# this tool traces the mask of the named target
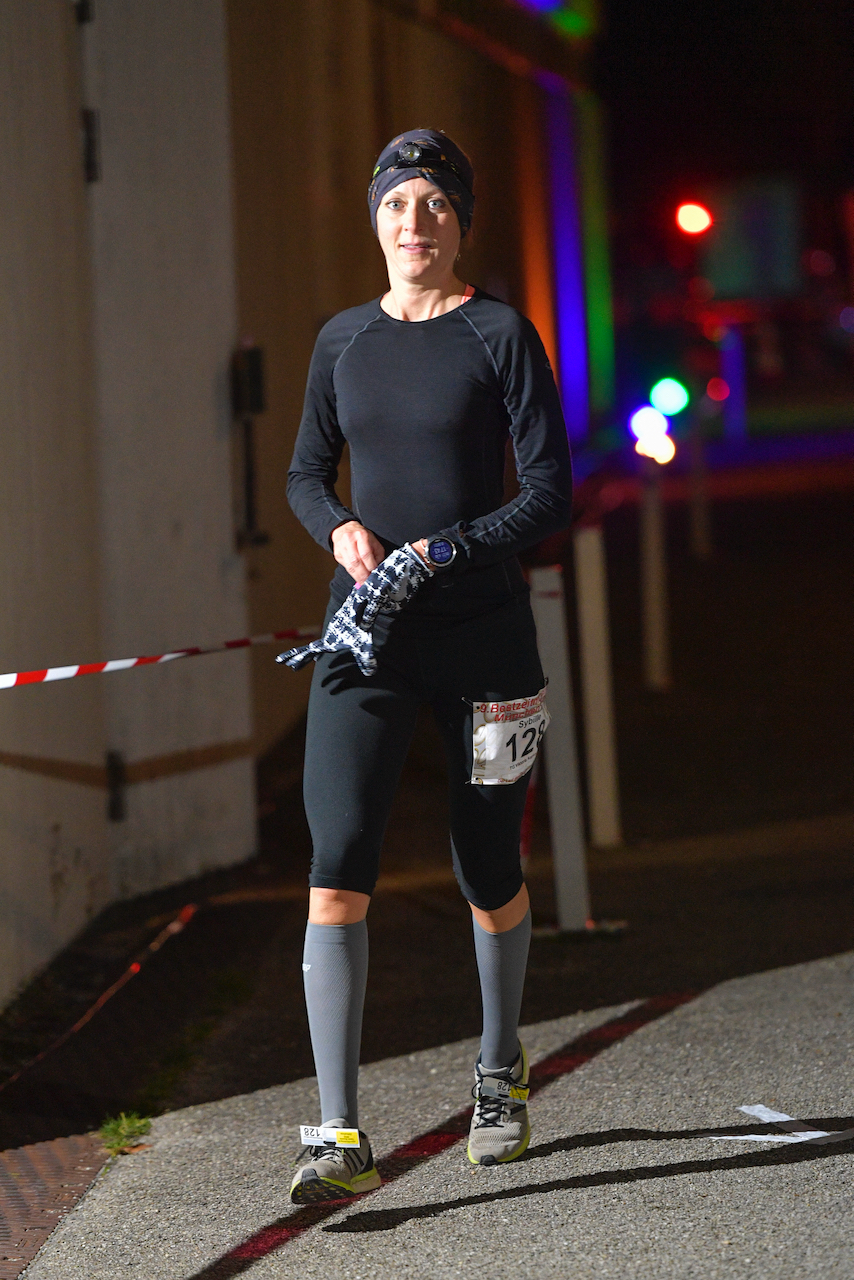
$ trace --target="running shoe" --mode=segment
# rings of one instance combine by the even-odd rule
[[[339,1148],[331,1142],[309,1147],[309,1160],[295,1173],[290,1190],[290,1200],[296,1204],[306,1204],[347,1198],[377,1189],[382,1183],[375,1166],[369,1140],[360,1129],[360,1147]],[[344,1119],[336,1119],[327,1123],[330,1128],[349,1128]]]
[[[479,1058],[475,1066],[475,1085],[472,1091],[475,1102],[468,1143],[468,1158],[471,1163],[488,1166],[511,1161],[519,1157],[527,1148],[530,1138],[530,1127],[527,1108],[529,1069],[528,1059],[524,1047],[520,1045],[520,1052],[513,1064],[506,1068],[487,1071],[482,1068]]]

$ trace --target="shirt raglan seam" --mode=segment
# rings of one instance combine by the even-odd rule
[[[502,379],[497,361],[486,339],[469,316],[463,313],[463,317],[480,339],[487,351],[498,381],[502,401],[510,419],[511,435],[512,439],[512,429],[517,423],[519,416],[518,412],[510,408],[502,386]],[[515,451],[515,440],[514,442],[514,453]]]
[[[381,317],[374,315],[358,330],[351,337],[334,362],[330,374],[330,382],[334,396],[335,394],[334,381],[335,373],[340,362],[343,357],[356,340],[367,328]],[[337,510],[331,501],[326,484],[323,484],[323,491],[324,502],[330,513],[336,519],[340,516],[341,512]],[[352,515],[349,509],[340,503],[341,509]]]
[[[483,335],[471,319],[462,308],[457,308],[458,311],[466,322],[473,330],[484,346],[486,350],[500,386],[501,384],[501,377],[496,359],[488,343]]]
[[[330,376],[334,391],[334,376],[340,361],[359,336],[371,325],[382,318],[380,316],[374,315],[358,330],[354,333],[333,364]]]
[[[512,505],[512,509],[506,516],[492,524],[481,530],[485,534],[490,533],[499,528],[512,519],[519,512],[524,508],[535,495],[532,489],[528,487],[528,491],[522,499],[517,498]]]
[[[529,488],[521,502],[518,498],[513,504],[513,508],[506,516],[481,530],[482,534],[488,534],[500,528],[525,508],[535,495],[533,489]],[[501,377],[495,357],[487,341],[473,321],[465,312],[461,312],[462,316],[479,338],[486,350],[500,386],[501,382]],[[511,438],[515,460],[518,468],[518,457],[515,437],[511,431]],[[511,424],[515,426],[516,414],[510,411],[505,398],[502,393],[502,398],[511,418]]]
[[[501,376],[496,359],[489,345],[484,336],[466,313],[462,311],[462,317],[470,326],[486,349],[500,388],[501,384]],[[487,445],[485,438],[482,443],[481,472],[484,488],[486,488],[486,479],[485,456]],[[510,415],[511,426],[515,424],[515,415],[510,412],[505,398],[502,392],[502,402]],[[514,457],[517,462],[515,444],[511,430],[511,439],[513,439]]]
[[[341,514],[335,508],[329,498],[328,494],[324,488],[324,498],[325,504],[333,516],[336,518]],[[350,511],[342,503],[341,508],[345,511]]]

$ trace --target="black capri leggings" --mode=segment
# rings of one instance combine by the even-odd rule
[[[309,701],[304,782],[305,806],[313,841],[310,886],[372,893],[378,876],[380,853],[388,818],[421,703],[430,703],[443,741],[448,767],[452,856],[455,874],[465,899],[481,909],[494,910],[509,902],[523,886],[519,853],[520,830],[529,776],[508,785],[483,786],[470,783],[472,756],[472,701],[508,700],[535,695],[544,685],[527,590],[474,617],[460,620],[400,614],[390,627],[378,657],[378,670],[372,678],[363,677],[349,653],[323,654],[316,664]],[[326,621],[339,604],[333,596]]]

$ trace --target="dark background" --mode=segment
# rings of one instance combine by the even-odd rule
[[[796,173],[812,191],[834,194],[854,182],[854,5],[843,0],[665,0],[642,4],[633,0],[607,0],[604,13],[604,31],[595,64],[595,83],[606,105],[609,119],[611,180],[615,211],[615,237],[619,243],[624,219],[641,217],[662,205],[662,193],[690,196],[695,181],[765,172]]]

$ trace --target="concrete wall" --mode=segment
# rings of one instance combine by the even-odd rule
[[[219,641],[246,633],[242,561],[234,550],[231,511],[231,459],[227,369],[235,334],[229,115],[224,17],[221,0],[190,0],[164,5],[157,0],[97,0],[93,22],[83,27],[86,95],[100,115],[101,178],[90,189],[101,508],[103,644],[110,655],[135,654]],[[115,890],[126,895],[242,859],[254,848],[254,821],[248,680],[245,655],[233,653],[110,678],[105,688],[108,743],[129,761],[244,740],[246,758],[134,785],[128,792],[128,820],[113,827]]]
[[[76,33],[68,0],[32,0],[0,6],[0,398],[3,415],[3,461],[0,477],[0,670],[32,668],[95,657],[100,653],[97,538],[96,463],[92,437],[92,368],[86,215],[79,132],[80,93],[76,75]],[[108,900],[111,874],[104,815],[105,791],[0,765],[0,1003]],[[0,691],[0,750],[30,757],[70,759],[95,767],[103,763],[104,738],[102,690],[95,680]]]
[[[175,4],[97,0],[93,21],[78,29],[69,0],[0,5],[0,383],[5,427],[0,486],[0,672],[147,653],[241,636],[247,631],[242,562],[233,547],[228,359],[236,337],[228,82],[224,15],[221,0],[184,0]],[[116,675],[0,690],[0,1002],[4,1001],[109,901],[244,859],[255,846],[252,722],[246,654],[233,653]],[[99,112],[101,178],[84,184],[79,113],[83,104]],[[106,751],[119,751],[127,763],[126,819],[107,822]]]

